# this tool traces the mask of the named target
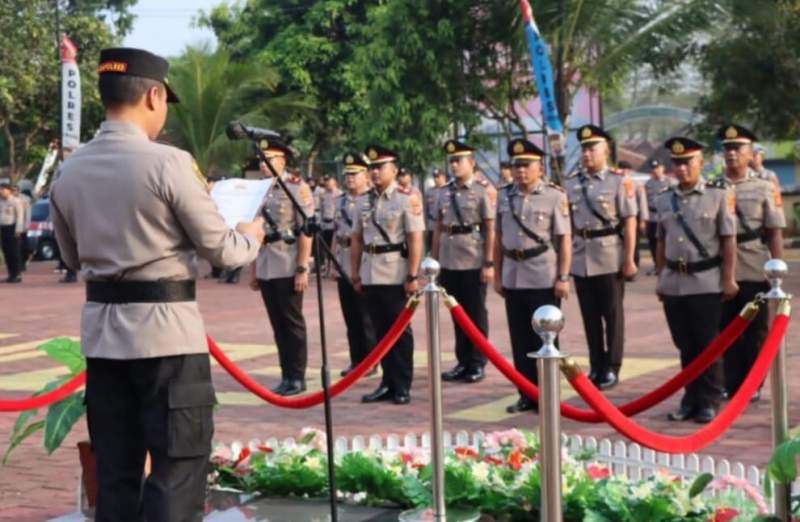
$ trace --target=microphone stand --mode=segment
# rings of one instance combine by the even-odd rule
[[[330,389],[330,375],[325,329],[321,267],[317,264],[316,271],[316,282],[318,301],[318,311],[320,323],[320,334],[322,365],[321,372],[321,379],[324,401],[325,428],[328,459],[329,498],[331,522],[338,522],[338,508],[336,492],[332,411]],[[332,261],[335,268],[344,279],[352,286],[352,282],[346,274],[330,248],[319,236],[319,226],[314,218],[308,216],[260,148],[257,140],[250,136],[259,159],[267,166],[275,181],[287,195],[295,211],[300,215],[302,222],[302,233],[313,238],[313,251],[316,264],[320,261],[320,247]]]

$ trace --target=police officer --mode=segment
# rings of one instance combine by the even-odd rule
[[[501,190],[498,206],[494,260],[495,264],[494,289],[504,298],[515,366],[530,382],[537,382],[536,362],[527,355],[539,349],[543,343],[532,329],[531,318],[536,308],[548,304],[558,306],[569,294],[569,273],[572,247],[569,205],[565,191],[559,186],[543,181],[543,150],[527,140],[517,139],[509,142],[508,151],[514,167],[517,184]],[[507,407],[507,412],[514,413],[537,409],[536,403],[520,392],[519,401]]]
[[[335,178],[326,174],[322,179],[322,185],[323,189],[320,195],[320,226],[322,234],[322,238],[329,247],[333,248],[334,224],[334,219],[336,211],[338,198],[342,195],[342,191],[338,187]],[[320,249],[320,267],[325,267],[324,273],[330,274],[330,267],[327,262],[327,254],[324,250]]]
[[[357,290],[363,289],[369,313],[378,339],[383,338],[403,309],[408,296],[418,290],[418,273],[423,244],[424,218],[421,199],[417,193],[398,186],[396,179],[398,172],[398,154],[385,147],[374,145],[367,148],[366,152],[370,165],[370,173],[374,188],[362,196],[359,203],[360,212],[352,237],[352,260],[353,281]],[[378,389],[362,398],[362,402],[392,401],[396,404],[410,403],[410,390],[413,374],[413,335],[409,325],[400,337],[394,347],[382,361],[383,377]]]
[[[688,138],[675,136],[664,144],[670,151],[678,185],[660,192],[655,202],[658,215],[657,265],[659,273],[657,293],[662,302],[673,341],[680,352],[681,365],[683,369],[702,353],[719,332],[722,307],[722,300],[730,300],[737,294],[737,287],[734,277],[736,259],[734,206],[735,195],[721,183],[706,183],[701,176],[703,165],[703,144]],[[668,416],[670,420],[680,421],[694,418],[696,422],[707,423],[715,417],[722,390],[721,364],[717,361],[698,378],[687,386],[679,409]]]
[[[200,179],[189,153],[155,142],[167,117],[167,103],[178,101],[166,82],[168,61],[139,49],[115,48],[101,51],[99,69],[99,93],[107,115],[95,137],[63,163],[51,191],[51,215],[62,257],[69,268],[82,271],[87,283],[81,326],[81,348],[87,359],[86,401],[88,426],[97,462],[98,494],[95,519],[99,522],[129,520],[155,522],[196,521],[203,518],[209,457],[213,432],[212,411],[215,401],[203,322],[195,298],[196,254],[216,265],[232,268],[253,261],[263,234],[260,222],[239,225],[236,232],[228,229]],[[146,454],[151,458],[152,472],[143,480]]]
[[[575,284],[590,354],[590,378],[603,390],[617,384],[623,357],[624,341],[624,312],[623,308],[624,278],[633,278],[637,269],[633,259],[635,246],[637,205],[634,182],[631,178],[616,175],[609,170],[608,162],[612,137],[601,128],[593,125],[584,125],[578,129],[577,136],[581,146],[582,167],[564,181],[572,211],[573,227],[573,255],[571,272],[575,279]]]
[[[352,277],[351,251],[351,237],[355,223],[360,217],[358,203],[360,197],[369,190],[367,184],[368,161],[360,152],[349,152],[344,159],[344,171],[347,192],[340,195],[336,202],[335,217],[334,252],[345,277],[338,276],[338,290],[340,303],[346,327],[350,356],[350,365],[341,372],[342,377],[346,375],[365,358],[376,343],[374,328],[368,313],[365,300],[362,294],[358,293],[347,278]],[[369,374],[373,374],[377,371],[373,368]]]
[[[656,258],[657,232],[658,220],[655,205],[655,200],[658,194],[665,190],[675,185],[675,179],[665,174],[664,166],[657,160],[652,160],[650,164],[651,170],[649,179],[644,184],[648,206],[648,213],[647,228],[646,232],[649,250],[654,263]],[[648,271],[648,275],[655,275],[655,266],[652,270]]]
[[[439,191],[438,209],[431,254],[441,265],[440,283],[450,295],[456,298],[484,335],[488,335],[488,313],[486,307],[486,287],[494,278],[494,222],[496,209],[497,191],[485,180],[478,180],[475,174],[474,148],[456,140],[448,140],[444,147],[452,171],[453,179]],[[455,348],[457,366],[441,374],[444,381],[478,382],[484,378],[485,356],[472,344],[464,333],[456,325],[455,330],[456,343]]]
[[[445,172],[437,168],[433,170],[433,186],[425,190],[424,197],[424,208],[426,219],[425,246],[429,252],[432,245],[433,233],[436,227],[436,223],[437,203],[439,195],[439,189],[446,184],[447,178]]]
[[[633,176],[634,171],[631,163],[625,160],[618,162],[617,166],[620,175],[628,177],[634,185],[637,205],[637,213],[636,220],[637,226],[634,251],[634,262],[638,268],[640,261],[640,257],[639,246],[642,238],[646,233],[646,225],[649,220],[649,209],[647,195],[643,185],[637,183]]]
[[[27,263],[31,254],[28,249],[28,244],[27,232],[31,224],[32,216],[32,206],[33,200],[29,189],[21,190],[19,186],[13,188],[15,198],[18,198],[23,208],[23,222],[22,231],[19,236],[20,254],[20,271],[25,272],[27,268]]]
[[[314,216],[314,200],[310,189],[300,176],[289,174],[286,170],[287,161],[292,155],[291,149],[281,141],[275,138],[261,141],[260,145],[265,156],[284,182],[283,186],[274,180],[267,192],[258,213],[264,217],[265,238],[253,271],[253,277],[250,285],[253,290],[260,290],[266,308],[277,346],[282,377],[279,385],[272,390],[276,393],[287,396],[294,395],[306,391],[305,376],[307,362],[307,332],[302,307],[304,293],[308,286],[308,266],[312,245],[312,239],[300,213],[293,204],[286,189],[301,207],[307,217]],[[272,175],[267,166],[263,164],[262,171],[268,177]]]
[[[512,165],[510,161],[501,161],[499,165],[500,167],[500,181],[498,187],[501,189],[506,187],[514,182],[513,174]]]
[[[725,181],[736,193],[737,251],[736,281],[740,290],[736,298],[727,303],[723,308],[722,322],[727,325],[743,306],[761,292],[767,292],[770,288],[763,271],[763,265],[769,258],[783,258],[782,229],[786,226],[779,189],[771,180],[761,178],[749,167],[753,157],[753,143],[758,139],[749,129],[733,124],[720,128],[717,135],[725,151]],[[768,330],[766,307],[761,307],[759,314],[747,330],[724,355],[725,381],[726,392],[731,395],[737,391],[752,367],[764,341]],[[760,391],[752,398],[758,401]]]
[[[7,283],[18,283],[22,281],[20,274],[20,238],[24,228],[25,219],[23,206],[21,201],[13,195],[12,185],[8,183],[1,183],[0,188],[0,240],[7,269]]]
[[[760,144],[756,143],[753,146],[753,157],[751,161],[751,167],[759,178],[773,182],[778,190],[780,190],[780,184],[776,173],[764,166],[766,151],[765,147]]]

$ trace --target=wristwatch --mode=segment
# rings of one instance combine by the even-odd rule
[[[483,266],[485,268],[493,268],[494,266],[494,265],[493,261],[484,261]]]
[[[297,265],[295,272],[297,274],[302,274],[307,272],[308,271],[308,267],[303,265]]]
[[[406,282],[409,283],[416,281],[418,278],[418,276],[416,275],[407,275],[405,279]]]
[[[562,282],[569,282],[570,278],[569,274],[561,274],[557,276],[557,281]]]

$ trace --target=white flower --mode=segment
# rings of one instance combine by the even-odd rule
[[[306,459],[305,463],[308,468],[315,471],[321,469],[322,465],[321,461],[319,457],[310,457]]]
[[[490,468],[488,464],[484,462],[479,462],[472,467],[472,474],[476,481],[481,484],[489,484],[489,478]]]

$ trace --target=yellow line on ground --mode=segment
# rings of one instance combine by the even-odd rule
[[[50,368],[23,372],[0,376],[0,390],[23,391],[28,391],[32,392],[40,390],[44,385],[58,377],[67,374],[66,368],[61,367]]]
[[[505,420],[520,414],[508,414],[504,408],[516,401],[520,397],[516,393],[481,405],[457,411],[447,416],[448,418],[478,422],[497,422]],[[675,366],[679,363],[676,359],[646,358],[637,358],[627,357],[621,373],[621,385],[624,386],[624,381],[630,379],[669,367]],[[577,396],[572,388],[566,381],[562,379],[561,393],[562,401]],[[588,368],[588,359],[584,357],[577,357],[576,359],[584,368]],[[444,393],[446,394],[450,391],[450,387],[446,387]]]
[[[0,332],[0,339],[5,339],[19,336],[19,334],[13,333],[4,333]]]
[[[0,346],[0,354],[8,354],[26,351],[34,349],[52,339],[52,338],[38,340]]]

